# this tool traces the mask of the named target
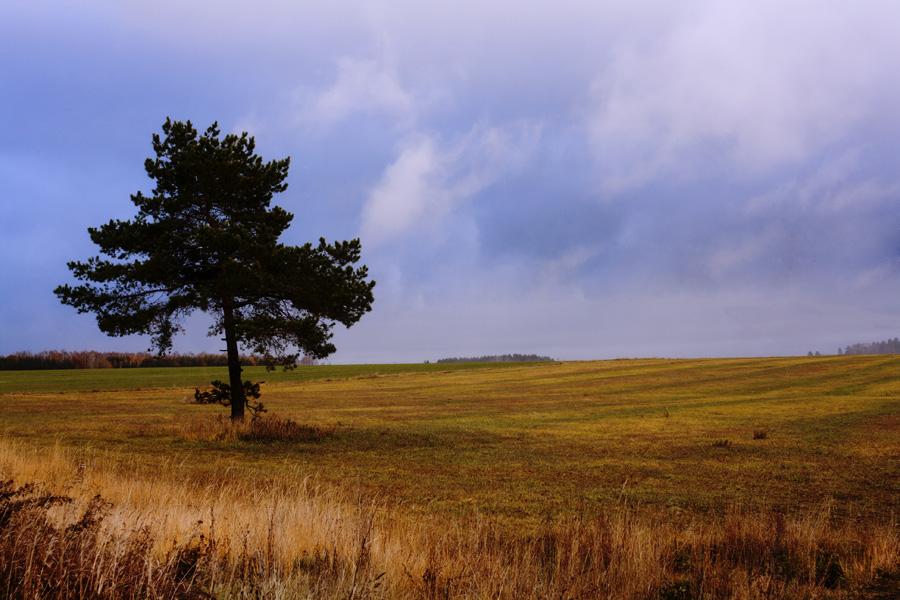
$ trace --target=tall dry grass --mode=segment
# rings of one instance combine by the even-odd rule
[[[559,599],[591,598],[687,600],[704,598],[775,599],[852,597],[879,575],[896,571],[900,562],[900,531],[896,520],[857,522],[834,519],[827,507],[802,515],[741,512],[673,517],[663,511],[623,505],[607,513],[551,520],[522,532],[482,516],[452,522],[433,516],[415,519],[387,502],[325,487],[298,473],[267,482],[232,476],[224,469],[182,480],[166,463],[153,473],[128,468],[98,452],[40,451],[0,438],[0,479],[15,481],[4,488],[18,518],[0,519],[0,565],[20,565],[0,584],[0,597],[171,598],[240,598]],[[67,590],[68,596],[34,591],[55,588]],[[87,531],[83,540],[71,532]]]
[[[198,600],[209,597],[204,592],[205,575],[199,568],[207,553],[207,545],[190,540],[186,544],[175,544],[163,553],[152,552],[153,538],[148,528],[133,529],[115,536],[101,530],[108,504],[97,496],[79,514],[65,510],[71,499],[27,486],[17,487],[7,480],[0,487],[0,597],[16,599],[85,599],[108,600],[147,598],[170,598],[178,600]]]

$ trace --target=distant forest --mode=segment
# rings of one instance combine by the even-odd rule
[[[552,358],[544,356],[539,356],[535,354],[506,354],[504,355],[492,355],[479,357],[443,358],[436,361],[438,363],[458,363],[481,362],[553,362]]]
[[[837,354],[840,355],[859,355],[882,354],[900,354],[900,339],[896,338],[880,342],[874,342],[867,344],[857,343],[859,344],[849,345],[843,349],[839,348]]]
[[[48,350],[35,353],[29,352],[18,352],[4,357],[0,356],[0,370],[35,370],[68,369],[122,368],[165,367],[227,366],[227,356],[223,354],[202,353],[198,354],[182,354],[176,353],[159,357],[148,352],[140,353],[123,353],[88,351],[73,352],[62,350]],[[263,364],[261,359],[253,356],[241,356],[241,365],[248,366]]]

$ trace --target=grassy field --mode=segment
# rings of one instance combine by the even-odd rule
[[[222,367],[184,367],[180,368],[144,368],[40,371],[0,371],[0,389],[15,393],[131,390],[137,388],[184,387],[202,387],[214,379],[227,380],[227,370]],[[245,377],[274,383],[356,378],[373,375],[386,375],[402,373],[442,373],[465,370],[493,369],[518,365],[514,363],[425,363],[421,364],[341,365],[306,366],[289,371],[277,370],[268,373],[264,367],[245,367],[244,372]]]
[[[304,425],[301,432],[271,438],[232,431],[222,408],[190,404],[194,387],[224,376],[224,369],[161,369],[0,373],[1,476],[102,495],[145,514],[157,514],[152,497],[181,498],[167,503],[193,507],[176,518],[167,512],[159,539],[179,537],[216,505],[221,537],[230,529],[234,549],[243,530],[272,531],[279,511],[303,498],[323,527],[283,542],[278,570],[282,597],[519,598],[786,598],[851,597],[900,568],[900,360],[890,356],[709,360],[631,360],[573,363],[309,367],[286,373],[249,372],[248,378],[265,380],[262,400],[271,411],[263,420]],[[333,583],[320,587],[296,580],[300,558],[329,555]],[[234,508],[264,489],[267,511]],[[278,535],[310,527],[278,515]],[[84,464],[93,476],[72,475]],[[227,525],[229,514],[249,513]],[[286,589],[313,590],[291,596]]]

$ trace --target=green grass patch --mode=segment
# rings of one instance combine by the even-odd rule
[[[0,371],[0,388],[6,393],[30,393],[126,390],[141,388],[195,387],[207,386],[211,380],[227,380],[227,367],[179,367],[175,368],[82,369],[74,370]],[[334,365],[303,366],[289,371],[278,370],[267,372],[264,366],[244,367],[244,379],[261,380],[273,383],[302,382],[321,380],[335,380],[417,373],[443,373],[534,365],[542,363],[424,363],[418,364]]]

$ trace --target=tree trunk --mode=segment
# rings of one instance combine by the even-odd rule
[[[234,422],[243,420],[246,401],[241,374],[242,370],[235,331],[234,308],[233,298],[228,297],[223,299],[223,328],[225,337],[229,377],[229,383],[231,391],[231,418]]]

